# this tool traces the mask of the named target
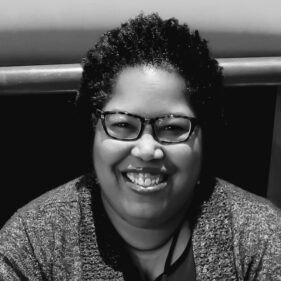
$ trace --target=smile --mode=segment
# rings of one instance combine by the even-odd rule
[[[129,188],[136,192],[140,194],[150,194],[161,191],[167,187],[167,175],[162,173],[151,173],[135,171],[129,171],[122,173],[122,174],[127,183]]]
[[[129,172],[125,174],[128,179],[133,183],[143,187],[146,187],[155,186],[164,181],[164,175],[162,174],[153,174],[147,173],[133,172]]]

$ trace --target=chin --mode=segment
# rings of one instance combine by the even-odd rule
[[[171,215],[169,216],[171,212],[164,207],[163,205],[158,207],[158,209],[156,205],[152,206],[148,204],[140,203],[142,204],[134,203],[130,203],[132,204],[127,204],[124,208],[123,214],[123,218],[127,221],[137,226],[148,227],[154,226],[155,227],[160,225],[166,221]]]

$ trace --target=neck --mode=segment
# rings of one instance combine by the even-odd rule
[[[103,204],[106,211],[113,225],[119,234],[124,240],[127,244],[129,248],[133,250],[140,251],[151,251],[156,250],[160,248],[168,242],[174,233],[181,223],[185,215],[185,212],[182,212],[179,216],[179,214],[166,222],[158,225],[152,224],[150,225],[145,222],[138,220],[130,221],[126,220],[117,214],[108,203],[102,196]]]
[[[179,227],[180,232],[172,255],[171,264],[177,260],[183,252],[191,236],[190,227],[188,221],[183,221],[187,210],[185,210],[165,223],[160,225],[149,227],[142,222],[137,221],[131,222],[124,219],[115,212],[102,195],[103,205],[114,227],[127,244],[127,247],[132,258],[135,264],[139,269],[140,273],[144,279],[153,280],[163,272],[166,259],[172,242],[172,238]]]
[[[129,248],[129,251],[133,260],[135,264],[139,269],[139,271],[144,280],[155,280],[160,274],[164,273],[164,269],[166,270],[165,265],[167,261],[168,254],[171,249],[172,240],[174,239],[174,235],[169,241],[160,247],[156,249],[152,250],[141,250]],[[179,234],[176,240],[175,248],[173,249],[171,259],[167,266],[169,266],[172,264],[180,257],[187,246],[189,239],[191,239],[191,233],[189,225],[186,220],[181,226]]]

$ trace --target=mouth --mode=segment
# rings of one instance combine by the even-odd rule
[[[158,185],[158,184],[163,182],[164,180],[164,175],[162,174],[153,174],[147,173],[127,172],[129,173],[125,173],[126,178],[133,183],[143,187],[146,187]]]
[[[143,193],[147,193],[154,192],[164,189],[167,184],[167,175],[165,174],[160,173],[136,172],[129,171],[127,172],[123,172],[122,174],[125,179],[129,184],[130,187],[134,190]]]

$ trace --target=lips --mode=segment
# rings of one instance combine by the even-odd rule
[[[167,186],[168,175],[166,167],[134,167],[131,165],[129,165],[126,170],[121,173],[129,188],[140,193],[147,194],[162,190]]]
[[[137,172],[129,172],[125,173],[125,175],[127,178],[128,179],[133,183],[143,187],[155,186],[163,182],[164,178],[164,175],[162,174],[156,174]]]

